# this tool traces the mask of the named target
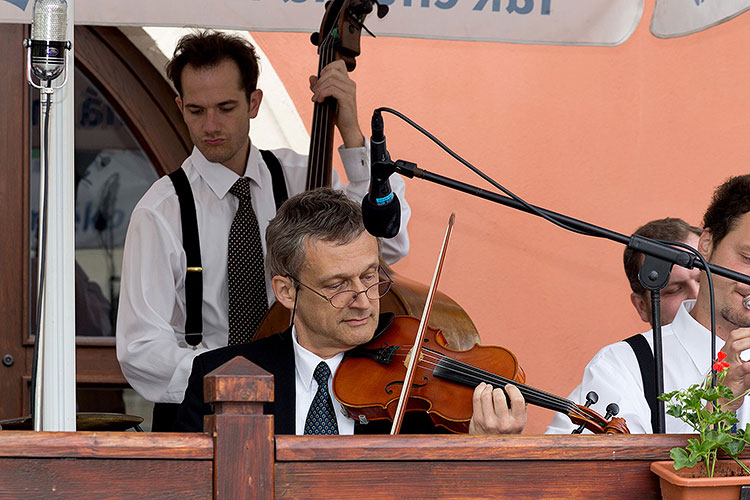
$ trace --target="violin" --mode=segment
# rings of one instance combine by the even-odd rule
[[[435,424],[456,433],[467,433],[473,412],[472,397],[474,388],[482,382],[501,388],[510,383],[519,388],[527,403],[566,414],[572,422],[597,434],[629,434],[625,419],[608,416],[604,417],[588,407],[524,384],[525,374],[513,353],[503,347],[474,345],[470,350],[458,351],[448,347],[444,336],[439,329],[427,327],[405,411],[418,411],[427,412]],[[407,316],[397,316],[385,330],[371,341],[348,352],[336,372],[333,383],[334,394],[344,407],[350,417],[356,420],[393,420],[406,371],[405,363],[410,353],[420,320]]]

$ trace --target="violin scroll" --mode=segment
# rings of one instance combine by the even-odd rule
[[[615,403],[611,403],[607,408],[607,414],[603,416],[587,406],[581,405],[576,405],[574,409],[568,413],[568,416],[573,423],[582,426],[573,433],[579,433],[584,427],[595,434],[630,434],[625,419],[613,416],[619,412],[619,408]]]

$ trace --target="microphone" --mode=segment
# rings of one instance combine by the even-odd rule
[[[26,42],[31,52],[31,68],[34,74],[39,80],[50,82],[60,76],[65,67],[65,58],[64,51],[70,48],[70,42],[65,40],[67,27],[67,0],[36,0],[33,9],[33,17],[31,29],[31,40]]]
[[[401,214],[400,202],[391,188],[389,178],[395,171],[395,165],[391,160],[386,148],[383,120],[380,111],[376,109],[373,114],[371,122],[371,175],[369,191],[362,201],[362,211],[365,228],[371,234],[377,237],[392,238],[396,236],[400,230]]]

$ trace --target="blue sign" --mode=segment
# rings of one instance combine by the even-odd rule
[[[26,8],[29,2],[29,0],[2,0],[4,1],[11,4],[16,6],[25,11]]]

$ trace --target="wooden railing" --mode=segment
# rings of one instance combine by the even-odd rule
[[[66,433],[0,431],[0,498],[89,499],[153,498],[166,499],[258,499],[431,498],[660,499],[658,480],[649,470],[651,461],[668,459],[670,448],[685,444],[686,435],[586,436],[475,436],[455,435],[433,436],[273,436],[273,418],[262,413],[263,403],[273,399],[273,381],[270,375],[243,358],[236,358],[207,376],[205,387],[207,400],[213,402],[216,414],[206,418],[206,434],[183,434],[118,432],[88,432]]]

